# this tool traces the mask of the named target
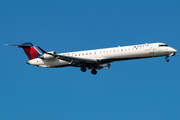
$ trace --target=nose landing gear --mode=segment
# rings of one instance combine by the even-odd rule
[[[168,57],[170,56],[166,56],[165,58],[167,63],[168,61],[169,63],[169,61]]]

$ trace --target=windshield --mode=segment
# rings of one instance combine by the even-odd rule
[[[158,46],[160,47],[169,47],[169,46],[165,44],[161,44],[161,45]]]

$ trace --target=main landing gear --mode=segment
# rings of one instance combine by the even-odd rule
[[[91,73],[95,75],[97,74],[97,70],[96,69],[92,69]],[[84,72],[88,71],[87,70],[86,67],[81,67],[81,71]]]
[[[97,74],[97,73],[96,69],[94,69],[90,72],[95,75]]]
[[[165,58],[167,63],[168,61],[169,63],[169,61],[168,57],[170,56],[166,56]]]
[[[86,67],[81,67],[81,71],[84,72],[86,72],[87,68],[86,70]]]

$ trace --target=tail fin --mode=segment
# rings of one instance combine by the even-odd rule
[[[23,50],[24,50],[26,54],[29,59],[29,60],[37,58],[41,56],[42,54],[35,48],[33,44],[28,42],[29,43],[24,43],[20,45],[14,44],[7,44],[5,45],[12,46],[18,46],[19,48],[23,48]]]
[[[29,60],[37,58],[41,56],[42,54],[36,49],[32,43],[24,43],[21,45],[17,47],[23,48],[23,50],[24,50],[26,54],[29,59]]]

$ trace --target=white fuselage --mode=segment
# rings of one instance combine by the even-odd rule
[[[80,58],[88,58],[92,59],[97,60],[103,64],[105,63],[109,63],[115,61],[127,60],[134,59],[147,58],[151,57],[168,56],[177,52],[177,50],[173,49],[174,48],[168,46],[163,43],[154,43],[150,44],[144,44],[128,46],[120,47],[107,48],[103,49],[99,49],[83,51],[71,52],[58,54],[61,55],[70,56]],[[43,59],[37,58],[28,61],[28,64],[45,67],[52,67],[50,68],[56,67],[73,66],[71,62],[68,62],[57,58],[55,59],[49,59],[47,60]],[[76,66],[79,67],[81,66]]]

